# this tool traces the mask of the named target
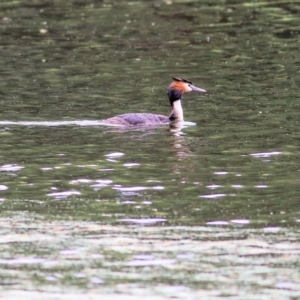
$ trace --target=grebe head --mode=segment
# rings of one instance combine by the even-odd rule
[[[206,90],[200,88],[193,85],[191,81],[181,78],[172,77],[173,81],[170,85],[168,89],[168,96],[171,104],[171,106],[173,102],[181,99],[182,94],[185,92],[195,91],[200,92],[206,92]]]

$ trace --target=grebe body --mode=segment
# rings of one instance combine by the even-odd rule
[[[129,126],[144,125],[161,124],[165,124],[170,122],[169,117],[162,115],[146,113],[126,113],[128,114],[124,114],[120,115],[104,120],[105,123],[115,125],[122,125],[126,126],[131,125]]]
[[[128,113],[120,115],[104,120],[104,124],[118,125],[125,126],[132,126],[143,125],[147,126],[163,124],[175,124],[183,121],[183,112],[181,104],[181,98],[183,93],[193,91],[201,92],[205,93],[206,91],[200,88],[193,85],[191,81],[181,78],[172,77],[173,81],[170,85],[168,89],[168,95],[169,99],[172,109],[171,114],[168,116],[146,113]]]

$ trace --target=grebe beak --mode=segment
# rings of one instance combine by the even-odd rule
[[[193,91],[201,92],[206,93],[207,91],[203,89],[190,84],[189,86],[192,90]]]

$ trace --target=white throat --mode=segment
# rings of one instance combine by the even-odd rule
[[[181,101],[180,99],[175,101],[172,104],[172,111],[170,117],[170,118],[174,120],[171,121],[176,122],[183,121],[183,110],[181,105]]]

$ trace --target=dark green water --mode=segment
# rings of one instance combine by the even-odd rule
[[[135,299],[168,299],[174,297],[181,299],[296,299],[300,297],[299,260],[300,185],[299,180],[299,97],[299,23],[300,5],[294,1],[76,1],[28,1],[2,1],[0,21],[0,104],[0,204],[1,257],[0,262],[0,295],[7,299],[82,299],[83,295],[92,299]],[[185,120],[198,124],[183,129],[180,135],[174,134],[166,127],[125,130],[103,126],[97,121],[126,112],[150,112],[167,115],[170,110],[166,92],[172,76],[187,78],[208,91],[207,95],[187,94],[183,100]]]

